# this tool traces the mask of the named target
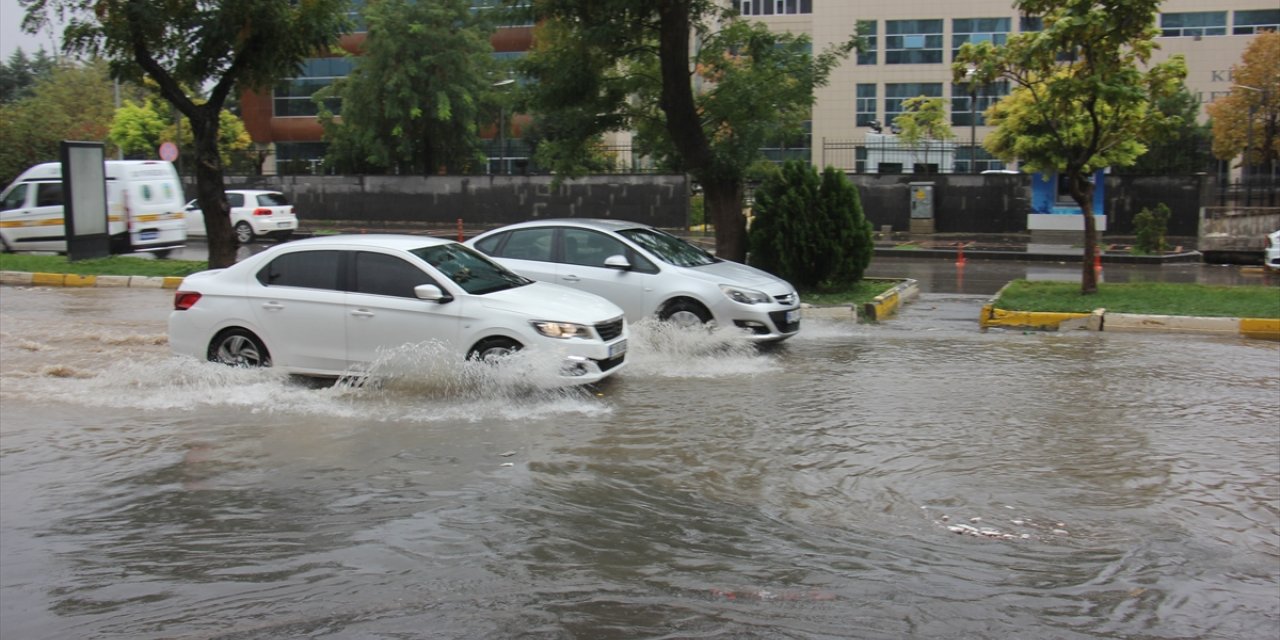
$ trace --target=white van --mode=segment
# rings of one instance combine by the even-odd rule
[[[186,226],[183,208],[184,196],[177,172],[170,162],[146,160],[105,161],[108,230],[112,253],[151,252],[162,258],[173,249],[184,246],[186,239]],[[0,251],[41,251],[66,252],[61,163],[38,164],[24,172],[0,194]]]

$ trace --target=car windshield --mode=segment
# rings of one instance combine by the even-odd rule
[[[479,295],[526,285],[534,281],[510,271],[464,245],[453,243],[415,249],[410,252],[426,261],[470,294]]]
[[[619,230],[619,234],[644,248],[660,259],[672,265],[684,267],[694,267],[712,264],[719,260],[704,250],[676,237],[656,229],[648,228]]]

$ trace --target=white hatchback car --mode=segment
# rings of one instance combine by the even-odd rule
[[[560,383],[591,384],[619,371],[625,363],[628,333],[621,309],[603,298],[560,286],[536,282],[513,273],[466,246],[445,239],[422,236],[370,234],[313,238],[274,246],[228,268],[201,272],[186,277],[176,291],[167,329],[173,352],[240,366],[275,366],[300,375],[335,377],[366,371],[384,349],[432,341],[442,344],[459,359],[490,359],[522,349],[550,350],[560,356]]]
[[[294,208],[285,195],[277,191],[257,190],[226,190],[225,194],[230,208],[230,221],[238,243],[247,244],[262,236],[269,236],[282,241],[288,239],[298,227],[298,220]],[[188,236],[206,236],[204,217],[197,200],[192,200],[185,205]]]
[[[649,317],[685,325],[714,322],[717,326],[742,328],[758,341],[779,341],[795,335],[800,329],[799,297],[790,283],[756,268],[718,258],[683,240],[646,224],[598,219],[555,219],[518,223],[487,232],[466,242],[516,272],[546,282],[561,284],[603,296],[623,308],[630,323]]]

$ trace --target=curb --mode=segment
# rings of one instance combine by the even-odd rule
[[[989,303],[983,306],[979,323],[983,330],[994,327],[1014,329],[1053,331],[1084,329],[1093,331],[1186,333],[1235,336],[1246,338],[1280,341],[1280,319],[1176,316],[1115,313],[1107,313],[1105,309],[1098,309],[1090,313],[1067,313],[1011,311],[1000,309]]]
[[[919,294],[918,282],[913,279],[908,279],[901,282],[890,290],[876,297],[870,302],[863,304],[863,311],[867,321],[878,322],[887,319],[896,313],[902,304],[915,299]]]
[[[860,316],[858,307],[852,304],[833,306],[802,306],[801,313],[804,319],[818,318],[839,320],[879,322],[887,319],[896,313],[900,306],[915,299],[919,294],[918,282],[913,279],[891,278],[866,278],[865,281],[877,281],[898,282],[893,288],[879,295],[870,302],[863,303]]]
[[[12,271],[0,271],[0,285],[62,287],[103,287],[177,289],[184,277],[165,277],[90,275],[20,272]]]

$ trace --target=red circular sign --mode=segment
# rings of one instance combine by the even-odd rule
[[[178,147],[172,142],[163,142],[159,148],[159,154],[162,159],[169,162],[175,161],[178,156]]]

